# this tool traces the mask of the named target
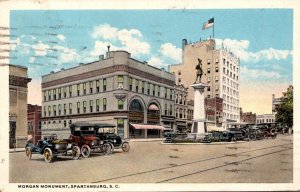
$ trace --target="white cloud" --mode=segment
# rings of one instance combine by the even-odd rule
[[[15,50],[17,49],[15,48],[21,44],[21,39],[20,38],[16,38],[18,39],[12,40],[10,41],[11,45],[10,43],[10,49],[14,51]]]
[[[55,49],[57,49],[60,54],[58,58],[59,62],[62,63],[66,63],[75,61],[79,61],[80,60],[80,56],[77,52],[76,49],[74,49],[70,48],[57,45],[52,47]]]
[[[111,50],[117,50],[116,48],[128,51],[129,52],[134,56],[138,56],[142,54],[148,54],[150,50],[150,44],[142,40],[142,35],[140,31],[136,29],[120,29],[113,27],[112,27],[108,24],[104,24],[102,25],[96,26],[91,34],[94,39],[101,38],[104,40],[110,40],[110,42],[113,42],[111,46]],[[99,52],[98,50],[94,50],[91,52],[96,53],[94,52]],[[105,54],[106,48],[105,51],[100,54]],[[97,40],[95,43],[95,47],[99,45],[96,46]],[[98,43],[99,44],[100,40]],[[106,44],[105,47],[107,46]]]
[[[171,43],[166,43],[162,45],[161,44],[160,51],[162,54],[164,56],[173,60],[178,63],[180,63],[182,58],[182,49],[178,48],[174,45]]]
[[[225,40],[220,39],[216,39],[216,41],[217,47],[221,47],[223,42],[224,47],[231,51],[239,57],[241,61],[248,62],[258,62],[264,60],[282,60],[286,59],[289,55],[292,55],[292,51],[288,50],[280,50],[272,48],[260,50],[256,52],[252,52],[248,50],[250,43],[248,40],[243,40],[223,39]]]
[[[148,64],[149,64],[155,67],[160,68],[165,68],[165,70],[168,66],[168,64],[164,63],[164,61],[157,57],[153,57],[149,59]]]
[[[29,59],[29,63],[34,63],[35,59],[35,57],[30,57]]]
[[[268,71],[261,69],[250,69],[246,67],[240,67],[240,72],[241,72],[240,76],[256,79],[256,78],[273,79],[277,79],[282,77],[279,73],[272,71]]]
[[[40,41],[38,42],[40,43],[33,45],[32,46],[32,47],[34,51],[37,56],[45,56],[47,53],[50,47],[49,45],[45,44]]]
[[[66,37],[64,35],[60,34],[58,34],[57,37],[59,39],[62,41],[66,41],[65,40]]]

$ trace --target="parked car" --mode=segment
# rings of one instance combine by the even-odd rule
[[[266,138],[270,138],[275,139],[277,137],[277,133],[276,128],[275,126],[271,126],[271,124],[257,124],[257,129],[258,127],[263,134],[265,139]]]
[[[123,139],[118,135],[115,132],[115,125],[102,123],[97,123],[99,124],[95,124],[96,135],[99,139],[103,141],[107,141],[108,143],[112,144],[112,148],[118,149],[120,148],[125,152],[129,152],[130,148],[129,142],[127,140]]]
[[[88,123],[82,122],[78,122],[70,125],[71,133],[69,140],[73,142],[77,143],[81,150],[81,153],[83,157],[89,157],[91,152],[91,150],[102,153],[106,155],[110,155],[112,152],[112,145],[107,141],[101,140],[96,136],[95,125],[95,124]]]
[[[57,157],[58,156],[65,156],[70,155],[74,159],[78,159],[80,155],[80,149],[77,144],[67,139],[61,139],[63,140],[57,139],[57,134],[52,134],[49,139],[39,140],[36,145],[32,143],[27,143],[25,147],[25,152],[27,159],[31,159],[32,158],[32,154],[40,154],[44,156],[44,160],[49,163],[53,161],[53,159]]]

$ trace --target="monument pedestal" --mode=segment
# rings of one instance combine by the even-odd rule
[[[194,114],[193,112],[194,118],[192,124],[191,132],[190,137],[194,137],[196,138],[203,137],[207,131],[206,128],[205,123],[206,121],[205,116],[205,103],[204,98],[205,100],[204,93],[204,88],[207,87],[208,87],[208,85],[201,83],[197,83],[190,86],[193,87],[195,92],[194,97]]]

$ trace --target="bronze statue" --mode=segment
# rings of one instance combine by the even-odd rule
[[[198,60],[198,64],[197,64],[195,69],[197,70],[195,83],[196,85],[198,78],[199,76],[199,82],[198,83],[201,83],[201,78],[203,74],[202,65],[202,61],[199,57]]]

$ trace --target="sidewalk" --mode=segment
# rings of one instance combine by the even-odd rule
[[[9,149],[9,153],[21,152],[25,152],[25,148],[12,148],[14,149]]]

